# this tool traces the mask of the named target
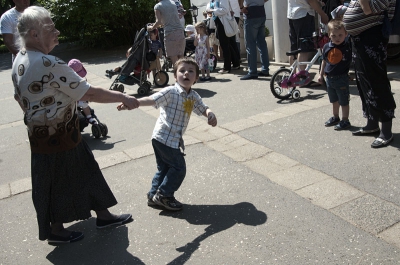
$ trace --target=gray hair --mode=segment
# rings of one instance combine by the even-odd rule
[[[20,37],[20,42],[19,47],[25,47],[26,40],[29,36],[29,30],[36,30],[40,33],[45,26],[46,26],[44,22],[46,18],[51,18],[51,15],[49,11],[42,7],[36,6],[31,6],[26,8],[18,20],[18,24],[17,26]]]

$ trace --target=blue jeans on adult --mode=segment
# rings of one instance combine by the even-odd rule
[[[265,39],[265,17],[259,17],[261,18],[244,19],[244,31],[246,46],[247,57],[248,61],[249,75],[253,76],[257,76],[257,48],[260,53],[261,65],[261,72],[268,74],[269,72],[269,63],[268,50],[267,45]]]
[[[164,197],[174,197],[174,192],[178,190],[184,179],[186,174],[186,165],[185,161],[184,156],[180,149],[171,148],[165,145],[154,139],[152,139],[152,143],[156,158],[157,167],[157,171],[153,178],[152,182],[152,186],[149,192],[150,196],[154,196],[158,189]]]

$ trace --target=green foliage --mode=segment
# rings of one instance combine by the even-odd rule
[[[134,38],[136,31],[141,29],[147,23],[154,21],[154,14],[153,7],[155,2],[147,0],[37,0],[37,3],[49,10],[52,14],[57,28],[62,33],[60,34],[68,39],[79,39],[82,45],[86,47],[110,47],[125,44],[131,44]]]
[[[267,38],[270,34],[269,28],[267,27],[265,27],[265,35]]]

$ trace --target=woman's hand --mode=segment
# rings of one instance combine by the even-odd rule
[[[135,97],[131,96],[125,95],[123,102],[122,100],[122,105],[123,105],[126,109],[131,110],[139,107],[140,103],[139,102]],[[121,104],[119,105],[120,107],[121,105]]]

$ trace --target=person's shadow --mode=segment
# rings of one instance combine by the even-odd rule
[[[99,230],[95,228],[95,217],[88,220],[79,222],[69,227],[68,230],[79,231],[84,232],[85,237],[83,240],[70,244],[62,245],[57,247],[45,257],[53,264],[125,264],[146,264],[138,258],[130,254],[127,250],[129,245],[128,232],[128,228],[124,225],[118,227]]]
[[[184,210],[178,213],[174,212],[162,211],[160,215],[168,216],[174,218],[184,219],[189,223],[195,225],[210,225],[205,230],[205,232],[185,245],[176,249],[178,251],[183,253],[168,264],[184,264],[199,247],[202,241],[215,234],[223,231],[232,227],[236,224],[241,224],[253,226],[264,224],[267,220],[267,216],[264,212],[257,210],[255,206],[247,201],[232,205],[184,205]]]

